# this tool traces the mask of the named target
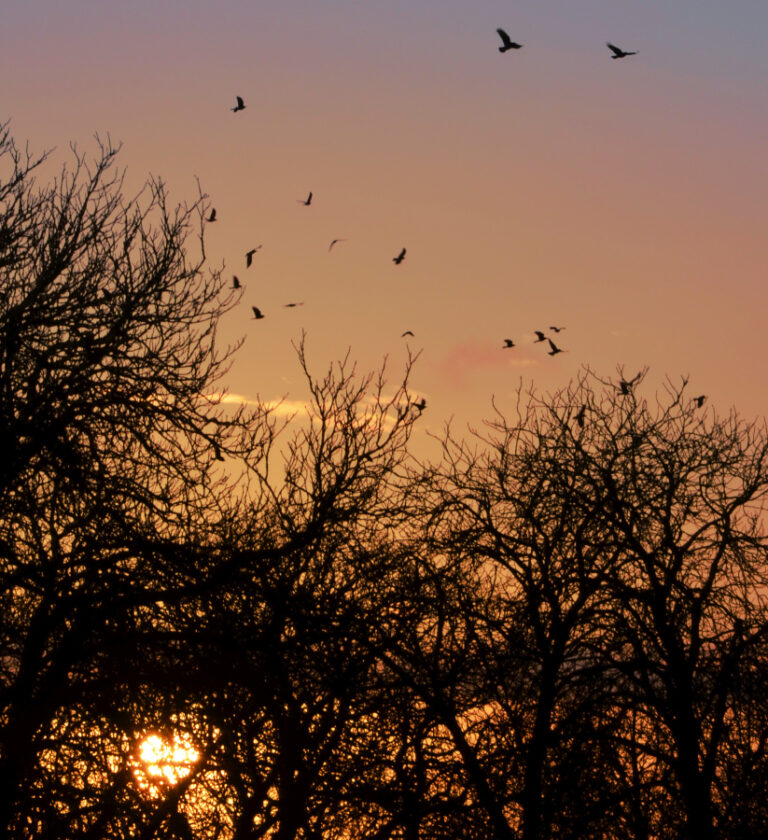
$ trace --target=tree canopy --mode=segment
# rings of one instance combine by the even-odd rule
[[[648,396],[647,371],[630,383],[586,370],[554,395],[521,388],[513,414],[496,410],[480,432],[441,434],[441,458],[416,459],[409,441],[421,414],[409,385],[413,358],[391,384],[386,369],[363,375],[347,357],[317,376],[309,367],[303,338],[295,348],[310,397],[306,412],[287,425],[265,404],[233,409],[221,402],[222,379],[237,347],[219,348],[216,325],[240,298],[207,263],[204,244],[207,198],[173,207],[159,179],[127,198],[112,144],[100,142],[93,160],[78,151],[47,186],[34,180],[49,158],[18,149],[5,126],[0,133],[0,582],[0,821],[8,836],[36,838],[229,838],[425,840],[440,837],[546,840],[550,838],[764,838],[768,822],[768,697],[768,563],[765,518],[768,465],[767,425],[704,407],[673,379]]]

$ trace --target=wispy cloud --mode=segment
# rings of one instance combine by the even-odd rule
[[[309,413],[310,403],[303,401],[281,400],[264,401],[263,405],[274,415],[280,417],[289,417]]]
[[[308,402],[283,399],[265,400],[241,394],[228,392],[229,393],[211,393],[204,395],[210,400],[222,405],[245,406],[260,406],[279,417],[285,417],[307,412],[309,407]]]
[[[438,371],[441,377],[452,385],[459,387],[464,386],[471,377],[480,371],[498,369],[523,368],[539,364],[537,359],[526,355],[526,349],[518,347],[507,349],[498,348],[476,341],[470,341],[454,346],[438,363]]]

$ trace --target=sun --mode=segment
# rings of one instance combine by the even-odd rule
[[[134,775],[140,788],[153,796],[159,795],[162,790],[175,785],[190,774],[200,758],[200,753],[194,746],[190,737],[184,733],[175,733],[171,736],[161,736],[155,733],[146,736],[139,742],[136,751],[137,757],[134,763]]]

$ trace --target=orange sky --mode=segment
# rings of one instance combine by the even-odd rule
[[[248,338],[228,381],[231,391],[250,396],[304,398],[291,341],[307,330],[310,361],[318,374],[349,348],[364,370],[375,366],[389,353],[394,377],[404,358],[403,330],[413,329],[412,349],[423,349],[412,384],[429,400],[423,427],[437,430],[448,417],[475,421],[489,414],[492,393],[503,404],[523,376],[546,390],[565,384],[585,362],[604,375],[651,366],[643,393],[651,396],[666,376],[690,375],[693,393],[705,393],[722,413],[734,405],[747,417],[768,412],[768,366],[763,364],[768,275],[768,48],[768,5],[763,0],[644,2],[633,0],[532,0],[521,8],[503,2],[312,0],[136,3],[5,1],[0,36],[3,119],[10,118],[13,136],[37,149],[58,146],[57,161],[64,161],[70,139],[87,149],[96,130],[124,143],[122,162],[137,185],[150,171],[167,179],[173,199],[193,198],[198,175],[220,217],[209,229],[208,254],[247,284],[241,306],[224,324],[223,339]],[[569,352],[550,359],[532,331],[565,324],[557,342]],[[498,54],[497,26],[525,45],[520,51]],[[639,52],[628,59],[611,61],[606,40]],[[245,271],[243,253],[261,243],[253,268]],[[245,97],[246,111],[231,114],[236,93]],[[266,312],[263,322],[249,319],[252,303]],[[402,266],[391,262],[403,245],[409,250]],[[315,197],[310,208],[296,202],[311,189]],[[512,351],[500,350],[506,336],[520,345]],[[283,309],[288,301],[305,301],[302,308]]]

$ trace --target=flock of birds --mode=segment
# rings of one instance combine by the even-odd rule
[[[554,341],[541,330],[534,330],[535,337],[533,344],[548,342],[549,348],[548,355],[553,356],[567,351],[558,346]],[[502,42],[498,49],[500,53],[521,49],[523,45],[512,40],[504,29],[498,27],[497,32]],[[629,396],[635,383],[641,378],[641,372],[629,380],[621,379],[617,389],[620,394]],[[611,59],[620,59],[637,54],[637,51],[627,51],[607,41],[606,45],[611,52]],[[246,268],[252,267],[254,256],[261,250],[262,244],[245,252]],[[404,247],[391,259],[396,266],[402,265],[407,253],[407,249]],[[235,107],[231,108],[233,113],[238,113],[246,108],[243,97],[237,95]],[[582,405],[575,418],[579,426],[583,427],[587,405]],[[304,206],[310,207],[314,194],[310,190],[306,198],[296,200]],[[427,401],[423,398],[411,404],[421,413],[425,409]],[[257,306],[252,306],[253,318],[258,321],[266,316]],[[501,349],[511,349],[518,346],[511,338],[505,338]],[[706,398],[705,394],[693,398],[697,408],[701,408]],[[339,243],[345,241],[342,237],[331,240],[328,248],[329,252]],[[233,289],[241,289],[243,285],[236,274],[233,278]],[[218,221],[215,207],[207,218],[208,223]],[[558,335],[566,327],[550,325],[549,330]],[[289,308],[303,306],[302,301],[283,304]],[[413,331],[407,329],[400,337],[414,337]]]

